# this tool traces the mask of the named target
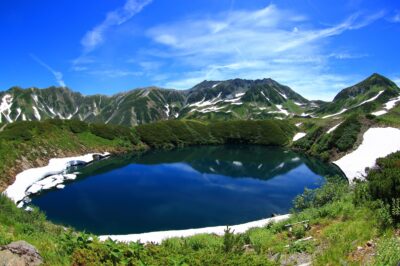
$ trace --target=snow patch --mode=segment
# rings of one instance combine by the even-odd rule
[[[261,94],[265,97],[267,101],[270,101],[270,99],[265,95],[263,91],[261,91]]]
[[[345,108],[343,109],[337,113],[329,115],[327,115],[321,118],[323,119],[328,118],[339,115],[347,111],[348,109]]]
[[[35,106],[32,106],[32,107],[34,111],[34,116],[38,119],[36,120],[41,120],[41,116],[38,110]]]
[[[276,90],[283,98],[287,100],[288,98],[286,95],[277,90]]]
[[[379,110],[381,111],[372,112],[371,114],[376,116],[380,116],[385,114],[388,112],[385,110]]]
[[[233,164],[236,166],[243,166],[242,162],[238,161],[233,161]]]
[[[52,159],[50,160],[48,165],[40,168],[32,168],[24,171],[18,174],[14,183],[7,188],[3,193],[17,204],[22,207],[24,203],[21,201],[28,195],[37,193],[43,189],[49,189],[62,183],[65,179],[69,179],[72,175],[61,175],[71,166],[90,163],[97,157],[103,158],[110,155],[108,152],[101,154],[96,153],[75,157]]]
[[[365,170],[366,166],[370,168],[375,166],[376,160],[378,158],[384,157],[392,153],[400,150],[400,129],[388,127],[389,128],[371,128],[366,131],[363,137],[363,140],[360,146],[354,151],[346,155],[340,159],[334,162],[344,173],[350,182],[351,183],[357,179],[364,179],[366,174]]]
[[[22,111],[21,108],[17,108],[16,111],[17,109],[17,114],[15,118],[15,121],[17,121],[19,117],[20,116]]]
[[[343,123],[341,121],[340,123],[334,126],[327,131],[327,134],[329,134],[335,130],[337,130],[335,129]]]
[[[359,104],[358,104],[355,106],[353,107],[358,107],[366,103],[376,100],[384,91],[384,90],[380,91],[379,91],[377,95],[369,99],[364,101]]]
[[[385,102],[384,109],[385,110],[382,110],[371,113],[372,114],[376,116],[380,116],[386,114],[390,109],[394,108],[398,101],[399,103],[400,99],[400,95],[399,97],[392,99],[386,103]]]
[[[283,109],[283,106],[281,105],[276,105],[276,107],[280,110],[278,111],[271,111],[268,113],[281,113],[287,116],[289,115],[289,112],[287,110]]]
[[[298,134],[297,132],[293,138],[293,141],[296,141],[304,137],[305,135],[306,137],[306,133],[303,132],[299,132]]]
[[[182,237],[189,237],[194,235],[203,234],[213,234],[221,236],[225,234],[226,225],[220,226],[193,229],[179,230],[163,231],[146,233],[137,234],[119,235],[103,235],[99,237],[102,242],[110,238],[115,241],[124,242],[132,242],[151,243],[161,244],[162,241],[169,238]],[[286,220],[290,218],[290,214],[286,214],[270,218],[263,219],[242,224],[229,226],[233,230],[235,234],[243,233],[252,228],[263,227],[268,224],[282,221]]]
[[[0,106],[0,124],[2,121],[1,115],[2,113],[7,120],[7,121],[11,123],[12,121],[12,119],[10,117],[11,111],[12,113],[11,108],[13,104],[13,97],[9,94],[5,94],[2,98],[2,100]]]
[[[168,118],[170,115],[170,109],[169,104],[166,104],[164,107],[166,108],[165,112]]]

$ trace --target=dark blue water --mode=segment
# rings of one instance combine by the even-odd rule
[[[67,184],[64,190],[51,190],[33,198],[33,203],[45,212],[50,220],[97,234],[124,234],[176,229],[198,228],[209,226],[237,224],[269,217],[273,214],[283,214],[288,212],[292,205],[293,198],[303,192],[304,188],[316,188],[325,182],[323,176],[339,174],[335,167],[284,149],[259,146],[205,146],[184,148],[168,151],[154,151],[143,154],[111,158],[79,169],[81,173],[76,181]]]

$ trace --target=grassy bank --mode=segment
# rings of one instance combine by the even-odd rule
[[[101,152],[105,151],[114,152],[124,152],[131,151],[140,147],[139,140],[133,130],[125,127],[99,124],[90,124],[74,120],[47,120],[43,122],[17,122],[6,126],[0,134],[0,176],[0,192],[9,184],[10,184],[17,173],[26,169],[46,165],[50,158],[72,156],[79,155],[90,152]]]

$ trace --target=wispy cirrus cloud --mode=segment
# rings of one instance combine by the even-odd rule
[[[39,58],[35,55],[33,54],[29,54],[30,57],[40,65],[49,71],[54,77],[59,86],[64,87],[66,87],[66,84],[63,79],[63,74],[60,72],[55,70]]]
[[[106,69],[100,66],[97,57],[93,56],[93,52],[104,43],[106,42],[107,36],[109,34],[116,28],[127,22],[143,10],[143,8],[152,2],[152,0],[127,0],[123,6],[107,13],[106,18],[92,29],[85,33],[85,34],[81,40],[82,50],[80,56],[71,61],[71,71],[84,72],[88,74],[112,78],[115,78],[138,75],[138,72],[126,70],[122,70],[113,68]]]
[[[219,80],[239,77],[246,78],[256,78],[271,77],[289,86],[311,98],[319,98],[330,99],[338,89],[350,84],[356,77],[349,75],[337,75],[328,67],[331,59],[355,59],[358,55],[347,52],[329,51],[327,44],[332,38],[345,32],[362,28],[385,16],[383,11],[366,15],[360,13],[354,14],[338,24],[330,26],[315,25],[305,16],[289,10],[283,10],[272,4],[262,9],[249,11],[232,11],[156,26],[148,30],[148,35],[160,48],[146,51],[150,56],[165,60],[170,60],[189,70],[178,75],[170,74],[163,84],[168,87],[183,88],[189,88],[196,83],[205,79]]]
[[[116,26],[121,25],[128,21],[134,16],[140,12],[141,12],[143,8],[152,2],[152,0],[127,0],[124,6],[108,13],[103,21],[85,34],[81,41],[84,52],[91,52],[105,41],[107,31]]]

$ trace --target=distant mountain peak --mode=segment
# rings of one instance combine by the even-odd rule
[[[336,95],[336,96],[333,101],[335,102],[340,100],[344,100],[349,98],[353,98],[359,96],[359,95],[367,93],[379,87],[380,87],[385,90],[393,88],[397,88],[397,85],[392,81],[384,76],[377,73],[373,73],[372,75],[360,82],[354,85],[344,89]]]

